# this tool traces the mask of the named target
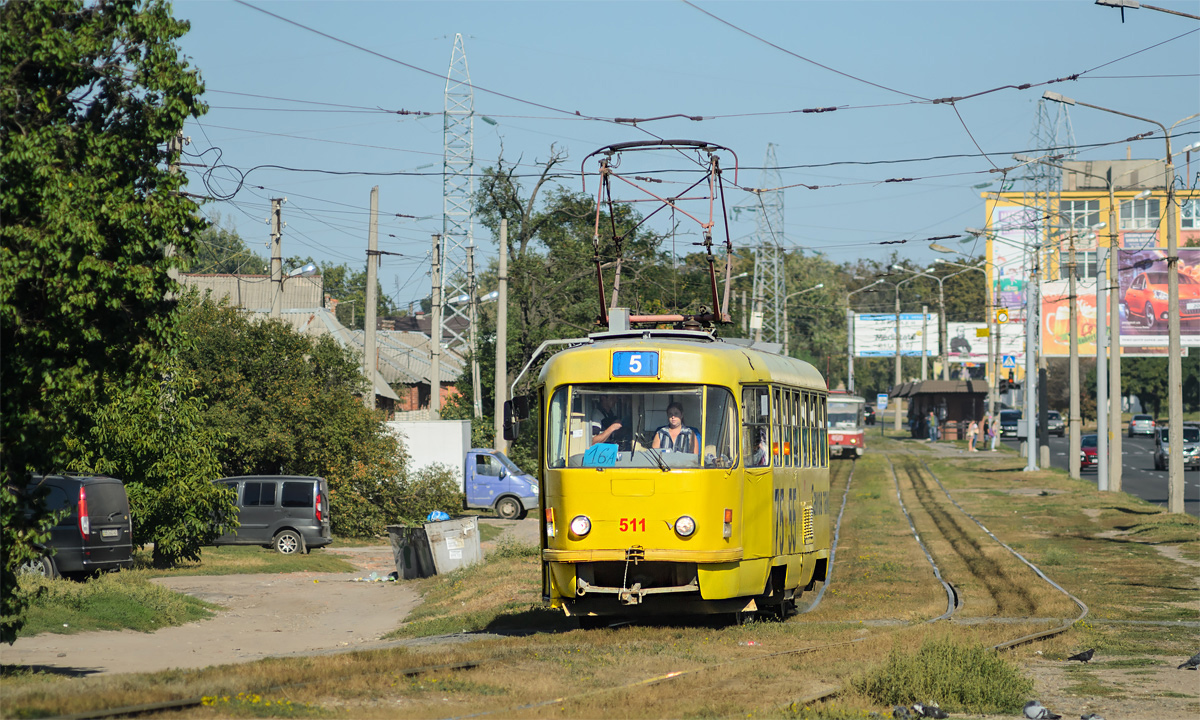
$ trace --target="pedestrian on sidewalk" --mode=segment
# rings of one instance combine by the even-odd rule
[[[986,436],[990,444],[989,451],[995,451],[996,449],[999,435],[999,431],[997,427],[998,422],[998,418],[994,418],[987,431]]]
[[[975,443],[979,433],[979,426],[976,420],[972,419],[967,432],[967,436],[968,452],[976,452]]]
[[[931,410],[928,415],[927,424],[928,422],[928,435],[930,442],[937,442],[940,437],[937,414]]]

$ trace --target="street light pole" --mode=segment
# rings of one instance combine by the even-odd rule
[[[1177,229],[1174,202],[1174,169],[1171,147],[1171,130],[1179,124],[1200,115],[1194,114],[1174,124],[1171,129],[1157,121],[1104,107],[1078,101],[1047,90],[1042,97],[1046,99],[1071,105],[1076,104],[1156,125],[1163,130],[1166,147],[1165,167],[1166,181],[1167,226],[1168,318],[1168,383],[1167,392],[1169,405],[1168,420],[1169,443],[1168,448],[1168,512],[1178,514],[1184,512],[1182,400],[1182,382],[1178,269]]]
[[[847,327],[848,375],[847,388],[849,392],[853,393],[855,389],[854,384],[854,366],[853,362],[854,352],[854,341],[853,337],[854,329],[854,314],[850,306],[850,298],[855,294],[869,289],[885,281],[877,280],[857,290],[848,292],[846,297],[847,313]]]
[[[815,286],[789,294],[784,298],[783,309],[784,338],[783,349],[783,355],[790,357],[789,342],[789,328],[787,302],[790,298],[809,292],[823,288],[825,284],[821,283]]]
[[[896,332],[894,372],[894,387],[898,387],[902,381],[902,363],[900,317],[900,287],[904,284],[916,279],[915,277],[894,283],[895,293],[895,313],[896,319],[895,328]],[[893,430],[897,432],[902,429],[900,409],[901,401],[897,398],[894,410]]]

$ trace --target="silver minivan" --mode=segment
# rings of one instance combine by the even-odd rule
[[[328,487],[325,478],[304,476],[268,476],[257,475],[222,478],[213,482],[230,487],[236,492],[239,529],[221,532],[214,545],[256,545],[271,547],[283,554],[306,553],[313,548],[328,545],[332,542]]]

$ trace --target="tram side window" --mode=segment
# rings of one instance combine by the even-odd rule
[[[769,413],[768,408],[769,398],[768,389],[764,387],[745,387],[743,391],[742,405],[744,414],[743,435],[743,445],[746,449],[746,467],[762,467],[769,465],[769,456],[770,440],[768,432]]]
[[[800,430],[804,435],[804,467],[808,468],[812,467],[812,433],[811,422],[809,422],[809,392],[802,391],[800,394]]]
[[[792,439],[792,465],[801,468],[804,464],[804,447],[801,423],[802,415],[801,394],[795,390],[788,390],[790,411],[789,418],[789,426]]]
[[[826,449],[826,439],[820,424],[820,418],[818,410],[819,402],[819,396],[811,391],[808,395],[808,419],[813,445],[813,467],[822,467],[824,453]]]
[[[569,418],[565,408],[568,401],[568,387],[560,387],[554,392],[551,402],[551,410],[547,419],[547,453],[546,457],[549,467],[556,468],[566,467],[566,454],[565,450],[568,430],[565,421]],[[580,428],[582,424],[580,419]]]
[[[709,386],[707,392],[704,434],[703,461],[704,467],[730,468],[736,466],[738,458],[737,439],[737,409],[731,393],[725,388]]]
[[[775,466],[781,466],[784,438],[782,430],[783,411],[781,397],[782,393],[780,388],[774,386],[771,391],[773,401],[771,406],[772,444],[772,461]]]
[[[828,410],[826,406],[827,398],[819,395],[812,396],[815,406],[817,432],[821,437],[821,467],[826,467],[829,463],[829,437]]]
[[[777,455],[776,466],[785,467],[789,464],[789,446],[787,404],[787,398],[786,391],[781,388],[773,388],[772,392],[775,399],[775,405],[773,409],[772,424],[776,431],[776,448],[775,453]]]

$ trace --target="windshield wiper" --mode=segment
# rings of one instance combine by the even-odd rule
[[[665,472],[669,472],[671,469],[669,465],[665,461],[660,452],[654,448],[647,448],[647,450],[655,460],[660,468]]]

